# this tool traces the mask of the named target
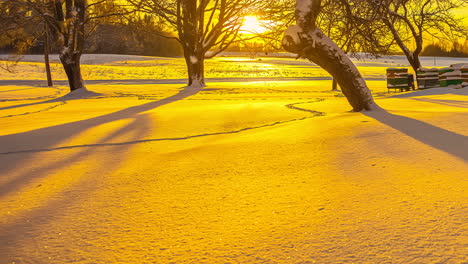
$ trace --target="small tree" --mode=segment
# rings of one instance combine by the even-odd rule
[[[257,0],[168,0],[164,1],[156,0],[127,0],[135,6],[137,10],[154,15],[165,21],[178,36],[174,38],[179,42],[183,49],[188,73],[188,86],[205,87],[204,64],[205,59],[212,58],[227,48],[238,39],[239,33],[242,23],[243,17],[247,14],[254,12],[252,8],[259,8],[263,5],[263,1]]]
[[[296,21],[297,25],[290,26],[285,32],[283,43],[284,48],[289,51],[300,55],[319,65],[331,74],[341,87],[343,92],[354,111],[370,110],[377,107],[369,90],[364,80],[355,66],[345,53],[317,27],[316,22],[321,10],[321,0],[296,0]]]
[[[44,41],[43,49],[48,85],[52,87],[52,80],[50,72],[50,66],[48,58],[49,48],[49,42],[47,26],[43,18],[29,9],[27,4],[18,2],[18,1],[6,0],[0,3],[0,21],[3,26],[0,30],[0,47],[7,46],[10,50],[20,55],[25,53],[42,37]],[[4,68],[8,71],[9,67],[2,67],[0,64],[0,68]],[[41,3],[46,6],[46,2]],[[17,63],[21,57],[19,55]],[[45,1],[47,0],[36,0],[39,1]]]

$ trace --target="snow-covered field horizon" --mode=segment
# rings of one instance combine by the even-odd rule
[[[134,61],[151,61],[157,59],[166,60],[181,58],[183,57],[167,57],[153,56],[137,55],[115,54],[83,54],[81,62],[83,64],[103,64],[115,62]],[[262,53],[253,53],[225,52],[214,58],[216,59],[228,57],[248,58],[246,59],[256,60],[264,58],[271,59],[280,58],[287,59],[291,59],[305,65],[310,64],[309,60],[303,59],[296,59],[297,55],[288,53],[267,53],[266,55]],[[351,57],[354,63],[379,62],[391,66],[396,66],[409,67],[409,63],[404,55],[383,55],[377,58],[363,54],[359,54],[359,58]],[[466,63],[468,58],[464,57],[446,57],[420,56],[422,64],[426,67],[442,67],[461,62]],[[15,60],[19,58],[25,62],[44,62],[44,56],[39,54],[27,55],[18,55],[0,54],[0,60]],[[58,54],[50,54],[50,60],[53,62],[59,62]]]
[[[60,81],[53,87],[42,86],[45,78],[42,62],[20,61],[10,72],[0,71],[0,263],[306,263],[466,263],[468,182],[466,177],[468,170],[468,89],[441,88],[388,94],[383,76],[385,68],[400,65],[400,59],[357,62],[382,110],[359,113],[350,112],[351,107],[340,92],[332,91],[329,76],[319,68],[299,60],[284,58],[259,58],[219,57],[207,63],[208,88],[200,89],[185,88],[185,69],[182,59],[103,55],[98,58],[85,58],[84,73],[89,93],[69,94],[60,64],[53,65],[53,78]],[[440,60],[447,65],[463,61]]]
[[[267,53],[267,55],[260,53],[254,53],[256,54],[233,52],[225,52],[213,59],[218,60],[222,58],[244,58],[245,61],[258,62],[265,60],[270,63],[311,66],[311,62],[305,59],[296,59],[297,55],[288,53]],[[130,61],[141,61],[170,60],[177,59],[183,57],[165,57],[136,55],[114,54],[82,54],[81,64],[86,65],[96,65],[112,63],[124,63]],[[386,67],[409,67],[410,65],[404,55],[386,55],[376,58],[360,53],[359,58],[351,57],[352,61],[358,65],[362,65],[369,64],[375,66],[380,64]],[[453,64],[460,63],[468,63],[468,58],[464,57],[443,57],[421,56],[421,64],[425,67],[447,67]],[[25,62],[44,62],[44,56],[36,54],[34,55],[16,55],[0,54],[0,61],[19,60]],[[58,54],[51,54],[50,57],[51,62],[60,62]],[[280,59],[286,59],[286,62]]]
[[[185,84],[187,80],[185,62],[183,58],[139,56],[133,55],[84,54],[82,60],[82,73],[86,84],[133,84],[137,85],[150,84]],[[246,56],[240,57],[220,56],[206,61],[205,72],[207,83],[230,82],[311,81],[327,81],[333,80],[326,71],[304,59],[277,57],[262,57],[250,58]],[[0,85],[28,85],[32,86],[45,85],[45,71],[42,55],[26,55],[17,63],[2,61],[0,56],[0,62],[9,67],[10,71],[0,70]],[[404,56],[387,56],[377,59],[353,60],[364,78],[368,81],[370,89],[375,93],[382,93],[386,91],[386,86],[382,81],[386,80],[385,70],[389,67],[408,67],[410,72],[412,72]],[[59,62],[57,55],[51,55],[51,62],[52,76],[57,85],[67,85],[67,78],[62,66]],[[462,63],[468,63],[468,58],[445,58],[437,58],[437,67],[447,67],[453,64]],[[432,67],[433,58],[421,57],[424,67]],[[326,82],[323,87],[331,85]]]

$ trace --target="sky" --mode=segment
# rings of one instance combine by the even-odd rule
[[[464,23],[468,28],[468,4],[467,6],[457,9],[453,11],[458,17],[463,18]]]

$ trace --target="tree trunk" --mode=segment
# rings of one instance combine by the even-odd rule
[[[406,45],[402,42],[397,42],[399,46],[405,55],[407,59],[414,71],[415,72],[417,72],[418,69],[422,67],[422,65],[419,58],[419,54],[417,54],[413,52],[410,51]]]
[[[187,51],[184,56],[186,61],[188,74],[188,86],[199,87],[204,87],[206,86],[205,82],[204,69],[204,55],[202,54],[197,55],[192,52]]]
[[[286,30],[283,45],[287,51],[299,54],[304,57],[317,64],[330,73],[340,86],[343,92],[354,111],[371,110],[377,107],[369,90],[363,78],[353,63],[342,50],[318,29],[310,30],[304,32],[297,26],[291,26]]]
[[[396,29],[394,25],[390,20],[386,19],[384,19],[384,21],[385,25],[389,28],[397,44],[403,52],[414,71],[415,72],[417,72],[417,68],[418,69],[422,67],[419,57],[419,54],[422,49],[422,38],[416,37],[416,43],[417,47],[415,51],[416,52],[411,52],[404,42],[400,36],[400,32]]]
[[[409,62],[415,73],[416,73],[418,69],[422,67],[422,65],[419,58],[419,55],[414,53],[410,56],[407,56],[407,58]]]
[[[44,49],[44,57],[45,65],[46,69],[47,81],[49,87],[52,87],[53,85],[51,74],[50,64],[49,57],[50,48],[49,41],[49,36],[48,27],[46,23],[45,24],[45,33],[44,38],[45,36]]]
[[[315,25],[315,21],[320,11],[320,0],[297,0],[296,11],[296,17],[297,25],[291,26],[285,31],[285,35],[283,41],[283,47],[287,50],[306,58],[317,64],[330,73],[340,86],[348,101],[355,111],[371,110],[378,107],[374,101],[370,91],[361,75],[353,63],[343,51],[319,29]]]
[[[70,88],[70,92],[78,89],[86,89],[82,78],[81,71],[80,60],[81,54],[77,53],[73,54],[66,53],[62,53],[61,55],[60,53],[60,59],[61,61],[67,76]]]
[[[204,70],[204,58],[205,54],[203,51],[202,43],[199,41],[201,36],[199,35],[200,31],[199,19],[203,20],[203,11],[200,11],[197,5],[197,1],[189,0],[178,1],[182,10],[183,18],[182,16],[183,26],[178,28],[179,34],[184,50],[184,56],[187,64],[188,80],[188,86],[199,87],[205,87]]]
[[[335,78],[333,78],[332,83],[332,91],[338,91],[338,86],[337,82]]]
[[[67,76],[71,92],[72,92],[78,89],[86,89],[81,75],[80,60],[82,54],[85,38],[84,27],[86,20],[86,12],[87,0],[66,0],[64,6],[62,0],[55,0],[55,18],[57,23],[55,28],[57,44],[61,51],[59,57]],[[65,7],[65,11],[64,13],[63,7]]]

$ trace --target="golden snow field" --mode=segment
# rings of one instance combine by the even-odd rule
[[[186,79],[186,71],[185,60],[178,58],[148,57],[139,56],[110,55],[109,60],[98,55],[88,55],[82,62],[83,79],[89,80],[156,79]],[[211,78],[250,77],[265,78],[269,77],[274,79],[283,78],[312,77],[320,78],[329,77],[328,73],[319,67],[313,65],[304,59],[295,60],[290,58],[257,58],[253,59],[240,57],[217,57],[206,61],[206,77]],[[9,72],[0,70],[0,78],[4,80],[36,80],[45,78],[43,59],[38,55],[26,56],[26,60],[10,65],[13,72]],[[383,65],[390,64],[390,59],[388,63],[376,62],[358,62],[359,67],[362,74],[368,77],[385,77],[385,72],[381,71]],[[66,76],[58,59],[54,57],[51,64],[51,68],[54,79],[59,80],[66,80]],[[29,56],[34,59],[28,61]],[[373,65],[381,67],[368,67]],[[114,60],[112,56],[117,56]]]
[[[377,102],[385,110],[360,113],[348,112],[351,108],[340,92],[330,92],[330,80],[273,80],[277,74],[283,77],[304,77],[321,75],[320,69],[271,63],[271,69],[252,69],[256,64],[226,62],[221,57],[211,64],[207,62],[207,78],[259,76],[240,73],[256,70],[271,80],[210,82],[204,90],[184,89],[182,84],[146,84],[90,83],[87,88],[95,93],[81,93],[65,96],[68,88],[62,84],[51,88],[27,84],[0,85],[0,263],[277,263],[468,263],[468,258],[468,89],[443,88],[387,95],[384,80],[368,81]],[[105,65],[84,65],[84,76],[90,80],[111,79],[151,79],[184,78],[183,62],[179,59],[180,67],[151,66],[152,75],[137,65],[146,62],[109,63]],[[23,62],[16,66],[15,74],[1,72],[2,80],[44,80],[41,63]],[[382,75],[383,68],[366,65],[365,76]],[[63,79],[57,65],[54,78]]]

